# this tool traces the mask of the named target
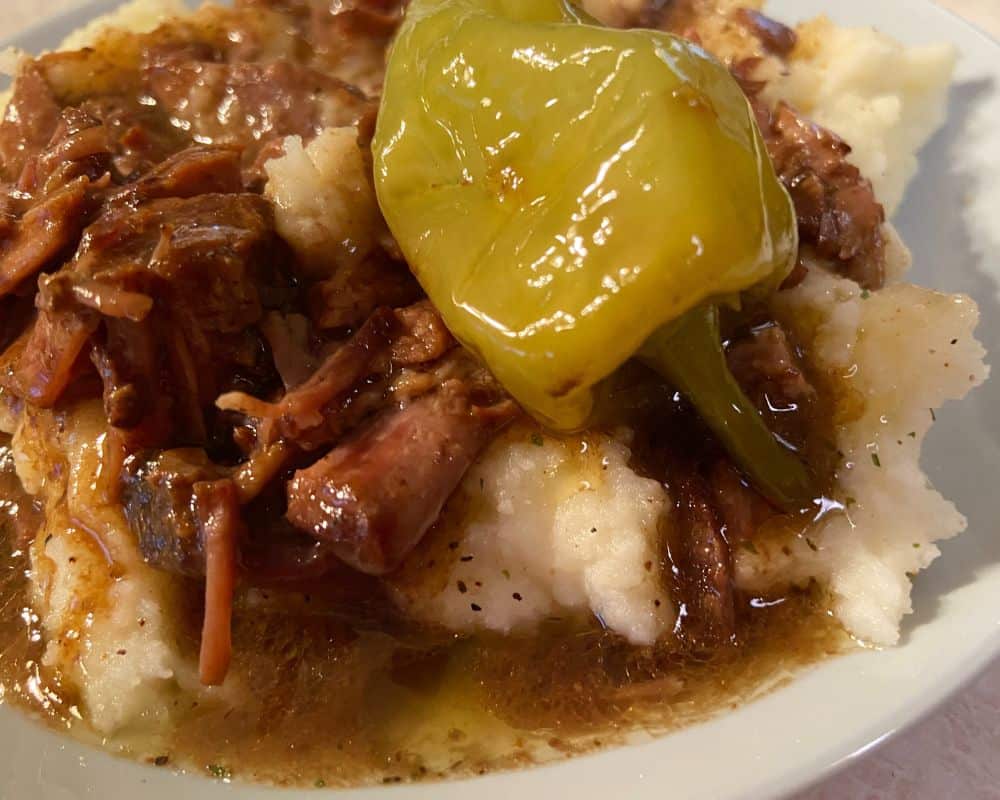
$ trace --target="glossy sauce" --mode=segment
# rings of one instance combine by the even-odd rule
[[[671,730],[756,697],[788,680],[795,670],[845,649],[850,642],[824,609],[823,598],[814,592],[795,592],[782,597],[741,599],[738,615],[738,645],[700,656],[671,645],[637,648],[590,622],[550,619],[535,636],[474,635],[465,639],[424,628],[399,617],[377,592],[349,608],[320,592],[310,594],[258,592],[243,596],[235,621],[231,694],[225,703],[180,695],[173,727],[158,734],[107,741],[107,747],[164,768],[178,768],[226,780],[261,780],[283,785],[328,786],[451,778],[543,762]],[[40,665],[43,644],[37,618],[31,613],[26,558],[8,514],[3,517],[0,597],[0,697],[87,741],[95,738],[56,676]],[[181,646],[193,659],[197,651],[200,609],[187,610]],[[7,503],[25,503],[12,472],[8,449],[3,450],[2,491]]]

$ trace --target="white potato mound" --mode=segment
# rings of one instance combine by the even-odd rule
[[[871,644],[888,645],[897,643],[901,618],[910,611],[910,576],[929,565],[940,552],[933,542],[952,537],[966,528],[963,516],[931,486],[919,463],[921,444],[933,421],[933,411],[948,400],[959,399],[988,376],[984,349],[973,336],[979,313],[972,299],[900,283],[866,294],[853,282],[813,269],[804,283],[781,296],[782,320],[810,345],[818,364],[841,381],[841,390],[863,403],[861,416],[837,427],[837,446],[846,456],[837,477],[844,510],[834,510],[795,539],[757,543],[756,554],[741,549],[737,554],[738,584],[749,590],[770,590],[785,584],[819,580],[832,594],[834,612],[850,633]]]
[[[798,27],[799,44],[792,54],[788,69],[770,74],[766,96],[773,100],[783,99],[848,142],[853,150],[849,159],[872,181],[877,197],[890,216],[898,208],[906,186],[917,170],[917,151],[944,120],[947,89],[957,57],[953,45],[906,46],[871,28],[840,28],[823,16]]]
[[[40,495],[46,503],[46,522],[31,548],[33,604],[46,636],[45,665],[58,669],[64,682],[76,688],[87,719],[99,733],[112,733],[142,720],[153,727],[168,714],[173,691],[180,687],[199,692],[196,666],[180,655],[172,609],[180,607],[183,586],[172,576],[154,569],[144,562],[118,504],[110,501],[113,477],[102,468],[108,446],[103,406],[97,400],[67,410],[59,422],[51,411],[24,412],[15,433],[16,468],[25,488]],[[68,467],[64,486],[52,480],[42,489],[42,477],[59,471],[53,466],[64,459]]]
[[[114,29],[139,33],[144,33],[152,31],[165,21],[189,13],[191,7],[183,0],[132,0],[123,4],[113,11],[94,20],[69,35],[57,49],[62,50],[76,50],[91,46],[98,41],[106,30]]]
[[[367,175],[367,168],[358,141],[358,132],[354,126],[327,129],[304,148],[301,137],[293,136],[284,139],[284,155],[266,162],[265,167],[269,180],[264,193],[275,205],[277,231],[291,244],[308,269],[317,272],[313,277],[328,277],[331,265],[344,266],[359,260],[371,252],[382,225],[373,187]]]
[[[151,32],[166,20],[189,13],[190,9],[183,0],[131,0],[109,13],[98,17],[83,27],[72,32],[59,44],[58,51],[83,49],[94,45],[108,29],[114,29],[139,33]],[[15,75],[20,61],[25,54],[17,48],[7,48],[0,51],[0,75]],[[0,107],[5,107],[11,96],[9,92],[0,93]]]
[[[637,644],[651,644],[673,625],[676,613],[663,586],[658,549],[661,525],[667,521],[668,496],[659,482],[638,476],[628,467],[629,449],[623,442],[606,436],[562,440],[518,427],[495,442],[467,475],[457,498],[467,510],[455,527],[437,533],[444,559],[452,539],[459,541],[443,584],[435,575],[432,588],[412,585],[402,601],[410,614],[459,630],[488,629],[505,633],[528,629],[547,617],[584,613],[596,615],[604,625]]]

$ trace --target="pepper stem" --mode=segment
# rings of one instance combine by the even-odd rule
[[[764,496],[781,508],[789,511],[801,509],[813,499],[814,493],[809,473],[801,460],[775,438],[752,403],[742,390],[729,370],[721,344],[718,308],[714,305],[695,309],[673,323],[660,329],[649,338],[638,354],[639,358],[685,395],[737,464]]]

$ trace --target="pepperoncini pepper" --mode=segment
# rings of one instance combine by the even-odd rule
[[[390,55],[374,146],[376,190],[383,212],[413,271],[456,337],[478,354],[522,406],[553,429],[570,430],[585,426],[593,409],[595,385],[632,356],[639,356],[686,394],[732,455],[765,494],[783,507],[810,499],[808,475],[801,463],[775,440],[727,370],[719,339],[716,302],[737,302],[741,291],[777,286],[794,264],[798,240],[791,201],[776,177],[743,92],[723,66],[691,42],[657,31],[604,29],[564,0],[412,0]]]

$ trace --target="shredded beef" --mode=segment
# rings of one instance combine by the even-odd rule
[[[734,641],[735,632],[735,609],[732,558],[710,486],[688,465],[682,465],[670,472],[669,487],[674,503],[679,530],[671,541],[671,559],[678,571],[681,595],[684,608],[683,632],[689,644],[697,649],[706,650]]]
[[[264,312],[259,286],[276,279],[270,261],[276,247],[270,206],[258,194],[204,194],[193,197],[156,199],[135,207],[125,203],[112,203],[86,231],[73,262],[42,283],[36,302],[40,314],[28,341],[17,378],[21,388],[39,406],[56,404],[91,333],[102,332],[93,344],[93,359],[103,380],[106,409],[111,424],[132,430],[147,417],[156,424],[138,437],[150,445],[149,433],[165,443],[173,430],[186,431],[190,441],[202,441],[206,431],[201,409],[210,407],[229,376],[252,361],[259,342],[252,330]],[[162,393],[162,386],[174,384],[182,389],[175,398]],[[147,186],[166,184],[153,180]]]
[[[378,92],[381,87],[386,49],[402,18],[406,0],[342,0],[332,3],[321,0],[236,0],[239,9],[265,9],[276,11],[289,20],[297,31],[303,46],[311,51],[316,61],[331,69],[357,75],[366,91]]]
[[[200,141],[241,147],[248,180],[262,180],[263,162],[257,157],[262,153],[273,155],[266,147],[281,137],[299,135],[310,141],[325,128],[355,124],[372,102],[358,89],[334,77],[310,68],[282,61],[265,64],[194,61],[170,51],[162,55],[154,51],[147,60],[146,75],[150,93],[161,103],[174,110],[177,120]]]
[[[388,379],[402,368],[421,366],[441,359],[455,344],[436,311],[425,301],[403,309],[382,308],[373,313],[354,335],[332,350],[308,379],[297,385],[277,402],[269,403],[240,392],[223,395],[216,403],[222,410],[239,412],[258,421],[257,436],[262,444],[271,444],[282,439],[293,440],[299,448],[313,450],[335,441],[362,419],[381,406],[387,393],[393,391]]]
[[[50,87],[34,63],[24,62],[15,81],[14,91],[0,127],[0,158],[2,162],[4,179],[10,182],[16,182],[28,161],[44,149],[57,127],[61,110]]]
[[[403,306],[416,301],[421,293],[420,288],[404,263],[378,254],[356,264],[340,267],[333,276],[318,283],[310,294],[309,302],[311,319],[318,328],[325,330],[333,330],[356,327],[364,322],[379,305]]]
[[[768,321],[750,328],[730,341],[727,350],[727,361],[730,370],[743,390],[758,408],[771,430],[781,437],[787,445],[800,448],[813,424],[817,391],[806,376],[801,356],[795,349],[783,328],[775,321]]]
[[[766,50],[776,55],[784,57],[790,54],[797,44],[797,36],[794,30],[756,10],[748,8],[739,8],[734,13],[734,19],[747,30],[753,33]]]
[[[811,245],[819,256],[832,262],[836,270],[868,289],[879,289],[884,281],[885,245],[882,234],[885,218],[884,209],[875,198],[871,183],[846,159],[852,150],[844,141],[831,132],[805,119],[785,103],[780,103],[762,128],[769,151],[779,176],[791,195],[796,209],[802,243]]]
[[[75,244],[79,237],[84,224],[89,182],[86,177],[82,176],[33,207],[17,222],[0,243],[0,297],[15,291]]]
[[[199,520],[204,534],[206,559],[205,606],[199,662],[199,678],[204,685],[217,685],[222,683],[228,671],[232,653],[231,632],[232,607],[237,575],[236,553],[243,526],[235,487],[231,481],[223,480],[199,483],[194,486],[194,497]]]

